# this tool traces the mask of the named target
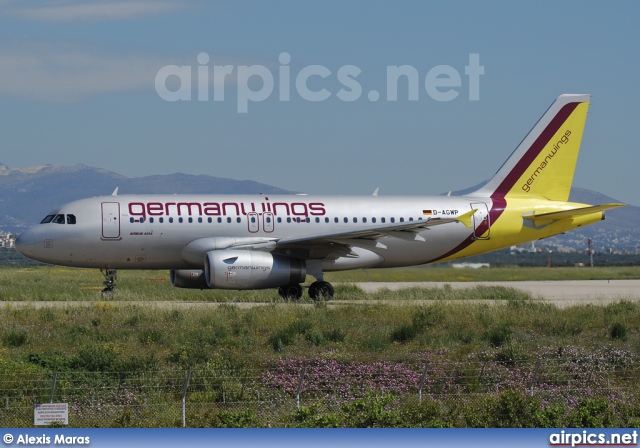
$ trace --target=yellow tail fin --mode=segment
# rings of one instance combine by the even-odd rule
[[[543,198],[555,201],[567,201],[569,196],[589,105],[590,95],[560,95],[490,181],[473,195],[496,197]]]

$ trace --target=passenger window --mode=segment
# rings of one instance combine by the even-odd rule
[[[237,223],[241,223],[241,219],[239,216],[237,219]]]
[[[163,217],[160,217],[159,220],[160,223],[163,223],[164,221]]]
[[[150,217],[149,220],[150,223],[153,223],[154,222],[154,218],[152,217]]]
[[[404,222],[404,218],[402,216],[400,219],[400,222]]]
[[[376,223],[376,219],[374,216],[372,219],[372,223]]]
[[[385,223],[386,222],[386,218],[384,217],[382,217],[381,220],[382,223]]]
[[[67,224],[76,224],[76,219],[75,215],[71,214],[67,214]]]
[[[169,223],[173,223],[173,217],[169,217]]]
[[[41,221],[41,225],[42,224],[50,223],[51,222],[55,215],[51,214],[53,215],[48,215]]]
[[[365,223],[367,222],[367,218],[365,217],[363,217],[362,222]]]
[[[231,218],[229,217],[227,217],[227,223],[231,223]]]
[[[390,222],[393,223],[395,223],[395,219],[393,216],[391,219],[390,217]]]

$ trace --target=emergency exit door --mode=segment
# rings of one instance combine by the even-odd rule
[[[472,218],[473,228],[473,237],[476,239],[490,239],[490,217],[488,207],[486,203],[482,202],[475,202],[470,204],[472,209],[477,209],[477,211],[473,214]]]

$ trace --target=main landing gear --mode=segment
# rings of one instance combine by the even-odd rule
[[[327,301],[332,299],[334,295],[334,289],[331,284],[325,281],[316,281],[309,286],[308,291],[310,298],[316,301]],[[286,300],[298,300],[302,297],[303,289],[301,285],[297,284],[289,284],[291,285],[283,286],[278,288],[279,295]]]
[[[100,271],[106,279],[102,282],[104,287],[101,292],[103,296],[112,294],[116,285],[115,281],[117,277],[117,269],[102,269],[101,267]]]
[[[308,292],[311,299],[316,300],[322,300],[327,301],[332,299],[334,295],[334,289],[332,285],[328,282],[324,281],[316,281],[309,286]]]

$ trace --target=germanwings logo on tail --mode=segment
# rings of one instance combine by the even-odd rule
[[[525,192],[529,192],[531,190],[531,186],[538,176],[544,169],[562,146],[563,145],[568,143],[570,139],[571,131],[567,130],[560,140],[556,143],[549,153],[536,169],[533,173],[522,186],[522,188]]]

